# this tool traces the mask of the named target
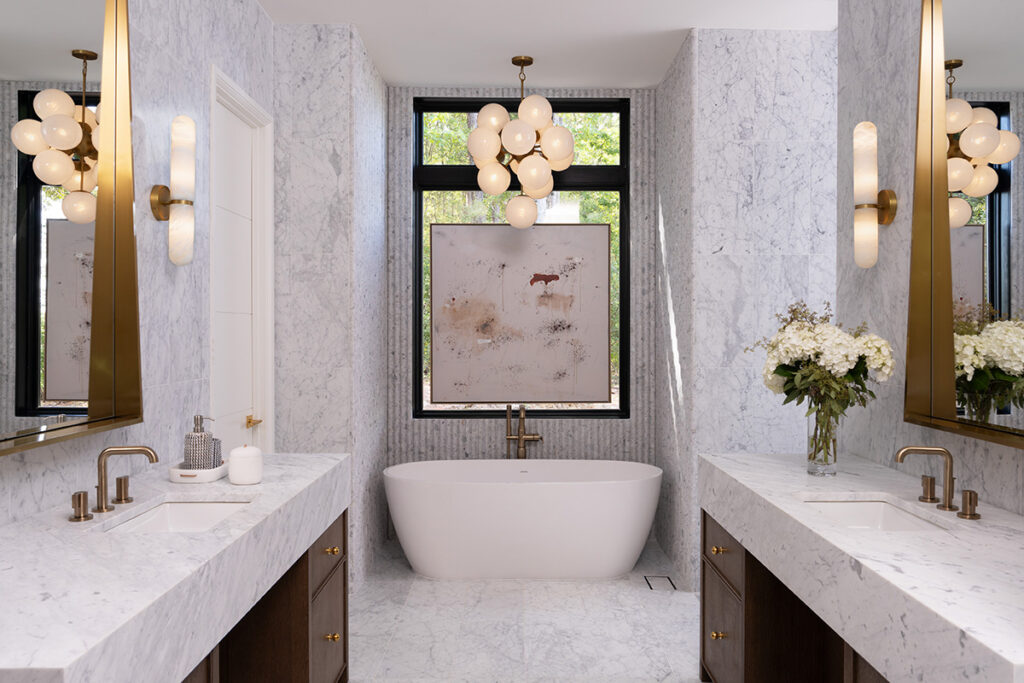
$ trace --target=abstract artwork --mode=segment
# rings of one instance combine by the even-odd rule
[[[432,224],[430,237],[431,337],[431,400],[435,403],[505,403],[610,402],[609,225],[538,225],[528,230],[518,230],[506,225],[468,225]]]
[[[88,399],[88,382],[89,378],[95,223],[78,224],[62,219],[49,219],[46,230],[46,253],[45,364],[44,399],[48,401],[84,401]]]

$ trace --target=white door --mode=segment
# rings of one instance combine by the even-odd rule
[[[268,451],[273,449],[272,360],[272,321],[272,296],[265,296],[272,285],[272,261],[262,252],[272,241],[268,212],[253,198],[261,196],[267,168],[259,168],[267,151],[261,148],[269,139],[269,117],[252,116],[252,100],[239,107],[240,92],[232,92],[229,97],[219,97],[224,87],[223,77],[215,73],[211,133],[211,401],[212,431],[222,442],[225,455],[233,448],[244,444],[257,445]]]

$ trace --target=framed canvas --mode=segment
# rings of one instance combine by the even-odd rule
[[[65,219],[49,219],[46,228],[45,363],[44,368],[43,401],[88,401],[90,359],[90,352],[95,223],[77,224]]]
[[[610,342],[610,230],[608,225],[537,225],[524,231],[500,224],[473,225],[433,224],[431,228],[430,272],[431,302],[431,396],[433,403],[598,403],[611,401]]]

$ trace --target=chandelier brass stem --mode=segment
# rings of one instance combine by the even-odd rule
[[[520,100],[525,99],[525,82],[526,80],[525,67],[532,65],[534,60],[531,56],[520,55],[512,58],[513,65],[520,67],[519,80],[520,80],[521,92]]]

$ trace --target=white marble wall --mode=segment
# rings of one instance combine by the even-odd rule
[[[389,113],[389,186],[388,349],[389,362],[388,464],[421,460],[494,457],[504,457],[504,423],[500,420],[460,419],[412,419],[412,396],[413,243],[416,227],[413,215],[413,98],[420,96],[439,97],[518,97],[518,88],[481,88],[388,88]],[[529,446],[532,458],[601,458],[653,462],[654,402],[654,239],[654,92],[650,90],[625,90],[561,89],[537,91],[549,97],[628,97],[631,101],[631,156],[630,227],[631,249],[630,293],[631,315],[630,419],[529,419],[530,429],[543,435],[544,443]]]
[[[893,379],[876,389],[877,399],[864,410],[853,410],[844,427],[844,448],[892,467],[895,452],[902,446],[913,444],[946,446],[954,455],[959,487],[978,490],[982,505],[991,504],[1024,514],[1024,455],[1018,450],[903,423],[903,410],[908,294],[920,25],[920,3],[916,0],[839,0],[839,106],[838,301],[841,318],[855,324],[865,319],[874,331],[891,341],[898,363]],[[879,185],[895,189],[901,204],[895,223],[881,231],[879,263],[871,270],[857,269],[852,258],[852,185],[851,166],[852,128],[862,120],[872,120],[879,129]],[[898,467],[913,474],[924,473],[938,474],[938,466],[922,457]]]
[[[797,298],[818,306],[835,296],[836,115],[836,33],[830,32],[699,30],[690,32],[658,91],[659,313],[657,333],[658,414],[657,425],[657,462],[667,473],[657,527],[659,542],[677,565],[687,587],[697,583],[696,454],[703,452],[794,452],[804,448],[807,424],[800,409],[785,405],[761,384],[762,353],[745,353],[744,348],[778,328],[774,316]]]
[[[209,213],[202,208],[209,205],[208,187],[209,169],[208,146],[211,64],[221,69],[270,111],[274,77],[269,47],[273,41],[272,22],[255,0],[225,0],[214,3],[197,3],[184,0],[130,0],[131,52],[136,211],[135,224],[138,258],[145,423],[0,458],[0,524],[70,501],[70,492],[95,486],[95,456],[107,445],[143,443],[155,447],[165,465],[180,455],[183,434],[191,425],[191,415],[208,408]],[[198,137],[195,262],[186,267],[174,267],[167,258],[167,226],[154,220],[144,199],[153,183],[167,183],[171,118],[182,113],[196,120]],[[141,457],[111,461],[112,476],[151,467]]]
[[[381,544],[385,527],[381,481],[386,445],[386,325],[384,316],[386,275],[385,174],[386,89],[354,28],[347,25],[280,25],[275,28],[275,114],[277,121],[275,162],[278,181],[276,201],[276,352],[277,448],[287,452],[352,452],[352,573],[354,584],[362,580],[374,549]]]

